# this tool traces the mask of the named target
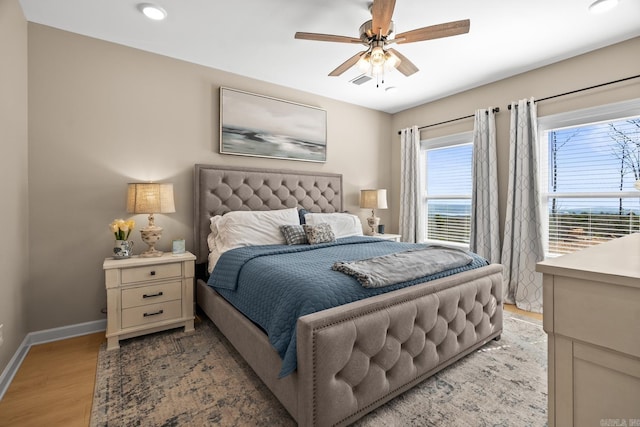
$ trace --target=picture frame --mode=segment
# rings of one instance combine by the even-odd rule
[[[172,253],[175,255],[183,254],[187,251],[186,250],[185,240],[183,239],[172,240]]]
[[[314,162],[326,162],[327,134],[327,113],[324,109],[229,88],[220,87],[220,154],[226,154]]]

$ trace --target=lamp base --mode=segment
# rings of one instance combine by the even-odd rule
[[[140,230],[143,242],[150,246],[148,250],[140,254],[140,257],[158,257],[163,255],[163,252],[155,249],[155,244],[161,239],[163,228],[155,226],[148,226]]]
[[[158,257],[162,256],[164,252],[153,249],[153,250],[150,249],[144,252],[139,255],[141,257]]]
[[[380,222],[380,218],[378,217],[372,217],[374,216],[367,218],[367,223],[371,230],[367,230],[367,235],[373,236],[377,234],[378,226]]]

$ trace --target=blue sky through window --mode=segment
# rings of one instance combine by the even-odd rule
[[[640,193],[635,190],[634,184],[640,177],[640,117],[626,119],[549,131],[547,141],[540,141],[546,144],[548,162],[547,179],[547,188],[540,189],[551,194],[557,193],[561,196],[555,199],[555,203],[549,205],[550,211],[563,212],[619,212],[640,211]],[[585,193],[585,198],[562,198],[562,193]],[[634,197],[619,198],[610,193],[630,192],[634,193]],[[609,198],[592,198],[593,193],[609,193]]]
[[[431,240],[453,242],[465,244],[469,244],[472,182],[472,143],[450,145],[440,148],[435,148],[426,150],[425,160],[426,164],[427,220],[427,238]]]
[[[472,144],[463,144],[436,149],[431,149],[427,150],[427,194],[431,196],[454,195],[463,195],[470,196],[472,189],[472,177],[471,173],[472,159]]]
[[[622,182],[622,191],[634,191],[634,183],[640,176],[636,177],[630,163],[640,166],[640,118],[625,120],[557,130],[548,133],[548,139],[547,143],[549,160],[548,181],[549,185],[548,192],[609,192],[621,191],[620,186]],[[555,191],[553,187],[553,150],[554,138],[556,146],[556,182]],[[627,161],[622,161],[623,154]]]

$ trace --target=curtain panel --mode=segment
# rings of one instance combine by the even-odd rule
[[[475,115],[473,138],[472,184],[470,246],[471,251],[480,255],[493,263],[500,263],[501,259],[499,224],[496,138],[495,114],[493,108],[476,110]]]
[[[401,176],[399,229],[403,241],[414,243],[423,241],[425,237],[425,233],[423,213],[422,189],[420,167],[420,133],[417,125],[401,130]]]
[[[541,215],[539,203],[538,172],[537,109],[533,98],[512,103],[511,108],[509,174],[506,214],[501,262],[504,266],[504,277],[503,290],[506,302],[511,303],[524,310],[542,313],[542,275],[536,272],[536,263],[544,259],[542,236]]]

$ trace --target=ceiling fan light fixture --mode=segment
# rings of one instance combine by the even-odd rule
[[[391,52],[387,51],[385,53],[385,68],[388,70],[395,68],[399,65],[401,61],[400,58]]]
[[[371,68],[370,57],[370,53],[368,52],[361,55],[357,63],[357,67],[361,72],[366,74],[370,74]]]
[[[147,3],[138,3],[138,8],[148,19],[159,21],[164,20],[167,16],[167,12],[161,7],[153,4]]]
[[[392,52],[384,50],[380,45],[374,47],[368,52],[362,54],[357,62],[357,66],[360,71],[365,74],[372,77],[383,77],[385,73],[395,68],[400,64],[401,60],[399,57]]]
[[[589,7],[589,12],[596,14],[603,13],[608,11],[614,8],[618,5],[619,0],[595,0]]]
[[[382,47],[378,46],[374,46],[371,51],[370,58],[371,65],[375,68],[384,66],[385,60],[385,52]]]

